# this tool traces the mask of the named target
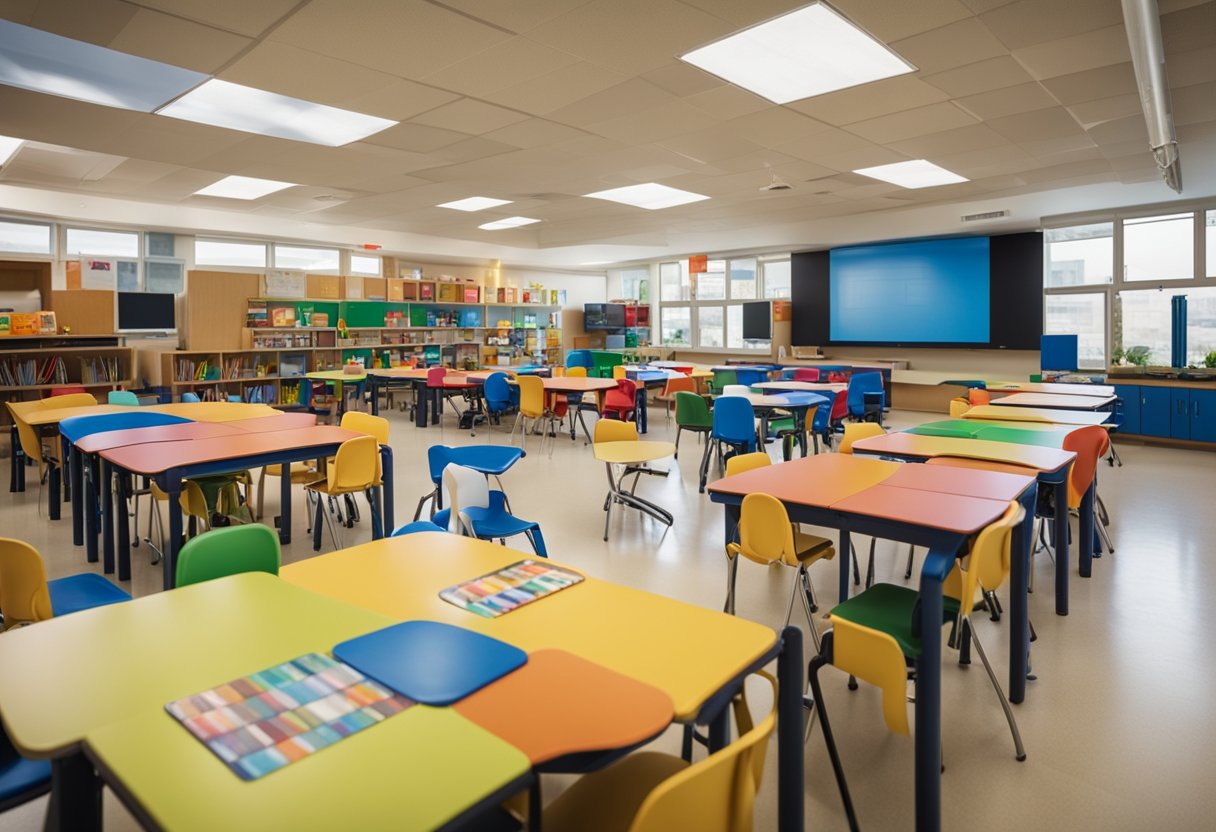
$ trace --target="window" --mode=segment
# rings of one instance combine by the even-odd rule
[[[1073,227],[1049,229],[1044,234],[1046,265],[1044,283],[1047,288],[1111,283],[1114,271],[1114,223],[1107,222]]]
[[[764,290],[764,299],[789,299],[791,295],[791,267],[790,260],[782,260],[766,261],[762,263],[762,274]]]
[[[649,267],[624,270],[620,273],[621,281],[621,297],[645,303],[649,303]]]
[[[116,286],[118,291],[127,292],[141,292],[139,261],[119,260],[116,263]]]
[[[372,256],[356,254],[350,254],[350,273],[353,275],[365,275],[377,277],[381,276],[382,270],[382,259],[378,256]]]
[[[1080,369],[1104,369],[1106,365],[1106,292],[1088,293],[1050,294],[1046,296],[1044,330],[1045,334],[1078,334],[1078,360]]]
[[[689,347],[692,345],[691,338],[691,308],[687,306],[668,306],[662,308],[661,321],[661,343],[665,346]]]
[[[726,296],[726,260],[709,260],[707,266],[707,272],[697,275],[695,292],[697,301],[708,300],[724,300]],[[680,265],[685,265],[686,261]]]
[[[267,267],[267,245],[260,243],[195,239],[195,264],[199,266],[226,266],[263,268]]]
[[[153,293],[166,293],[181,294],[184,290],[184,283],[183,279],[184,267],[180,261],[158,260],[149,259],[145,261],[145,291]]]
[[[697,310],[697,327],[696,346],[704,348],[723,348],[726,342],[725,333],[724,306],[700,306]]]
[[[787,257],[778,255],[769,260],[758,257],[722,258],[708,260],[706,273],[690,275],[687,260],[660,264],[660,340],[665,346],[689,346],[695,349],[714,350],[743,350],[766,353],[771,350],[771,341],[745,342],[743,338],[743,303],[770,298],[788,298],[790,294],[790,262]]]
[[[288,269],[312,272],[331,272],[336,273],[340,271],[340,252],[336,249],[320,248],[275,244],[273,261],[275,269]]]
[[[731,299],[754,299],[758,298],[757,281],[757,267],[755,258],[730,259],[729,288],[729,295]]]
[[[65,255],[89,255],[140,258],[139,234],[135,232],[107,231],[91,229],[67,228]]]
[[[48,224],[19,222],[20,221],[0,220],[0,252],[38,254],[50,255],[52,251],[52,226]]]
[[[1187,295],[1187,364],[1203,365],[1204,358],[1209,351],[1216,350],[1216,287],[1195,287],[1183,289],[1161,290],[1156,289],[1123,291],[1118,294],[1119,318],[1121,325],[1121,348],[1126,351],[1140,346],[1148,349],[1148,365],[1167,366],[1171,365],[1172,299],[1175,295]]]
[[[1209,277],[1216,277],[1216,210],[1208,210],[1206,214],[1204,244],[1206,255],[1206,265],[1205,274]]]
[[[1194,275],[1194,213],[1178,214],[1128,219],[1123,222],[1123,280],[1130,281],[1192,279]]]
[[[674,301],[691,301],[691,289],[686,264],[673,262],[660,264],[660,298],[661,302]]]

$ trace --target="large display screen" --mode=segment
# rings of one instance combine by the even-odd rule
[[[990,268],[989,240],[986,236],[893,243],[833,249],[830,253],[830,336],[832,341],[903,344],[928,343],[985,344],[989,343]]]
[[[168,293],[117,292],[117,331],[175,331],[175,295]]]

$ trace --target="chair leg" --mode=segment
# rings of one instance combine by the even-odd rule
[[[683,428],[683,427],[678,425],[675,440],[675,449],[674,458],[678,460],[679,444]]]
[[[547,550],[539,524],[526,533],[535,552],[540,557],[548,559]]]
[[[1015,745],[1016,759],[1024,762],[1026,754],[1012,710],[1005,694],[989,662],[976,633],[972,627],[970,636],[979,655],[994,689],[997,694],[1006,717]]]
[[[910,544],[909,549],[907,563],[905,573],[905,580],[912,578],[912,573],[914,561],[914,556],[915,546]]]
[[[876,538],[871,538],[869,552],[868,563],[865,581],[865,587],[868,588],[873,585],[874,575],[875,550],[876,546]]]
[[[812,690],[812,695],[819,719],[822,724],[822,731],[850,828],[851,832],[856,832],[859,828],[839,754],[830,726],[818,677],[819,670],[828,662],[822,655],[816,655],[810,661],[808,671],[809,679]]]
[[[850,538],[850,553],[852,564],[854,586],[859,586],[861,583],[857,552]]]
[[[810,596],[809,575],[804,565],[800,565],[796,571],[794,583],[794,593],[799,595],[809,626],[811,636],[816,652],[820,651],[820,637],[814,617],[815,606]]]
[[[338,529],[339,523],[336,506],[332,502],[326,501],[327,507],[329,511],[328,523],[331,539],[336,550],[343,548],[339,534],[340,534]]]
[[[724,608],[725,613],[735,615],[735,585],[739,558],[727,552],[728,565],[727,584],[727,593]]]
[[[699,475],[699,492],[704,494],[708,475],[708,471],[712,449],[714,443],[712,439],[707,437],[702,456]]]
[[[324,522],[325,504],[325,500],[323,496],[318,493],[316,499],[312,529],[313,545],[314,551],[320,551],[321,546],[322,528]]]

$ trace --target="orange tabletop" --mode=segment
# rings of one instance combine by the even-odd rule
[[[217,438],[242,433],[231,426],[235,423],[184,422],[183,423],[107,431],[85,436],[74,444],[80,452],[90,454],[121,447],[151,443],[175,442],[188,440]]]
[[[817,392],[821,393],[828,392],[833,393],[846,390],[848,384],[832,382],[808,382],[792,380],[780,380],[758,383],[750,386],[754,389],[774,391]]]
[[[835,502],[831,507],[835,510],[919,526],[939,529],[960,534],[971,534],[979,531],[1003,515],[1008,508],[1009,501],[951,494],[949,500],[943,500],[939,493],[879,484]]]
[[[956,457],[936,457],[924,460],[926,466],[937,466],[997,472],[1023,476],[1034,476],[1038,474],[1037,469],[1006,463],[993,462],[985,460],[971,459]]]
[[[296,448],[339,444],[364,434],[332,426],[315,426],[268,433],[241,433],[219,438],[157,443],[122,447],[100,452],[104,458],[123,469],[141,475],[156,475],[170,469],[229,459],[253,456]]]
[[[318,423],[316,414],[298,412],[296,413],[281,413],[276,416],[236,420],[224,424],[240,432],[253,433],[272,432],[289,429],[314,426]]]
[[[901,432],[886,434],[856,441],[853,446],[854,452],[879,455],[886,454],[918,458],[947,457],[961,457],[1022,465],[1044,472],[1054,472],[1070,464],[1075,457],[1075,453],[1053,448],[965,438],[927,436]],[[785,468],[788,464],[775,467]]]
[[[784,503],[829,507],[837,501],[885,480],[902,467],[900,463],[836,454],[822,454],[764,467],[720,479],[708,486],[711,492],[744,496],[756,492],[770,494]]]
[[[1033,474],[1020,476],[1009,473],[996,473],[990,470],[960,469],[948,470],[944,467],[923,465],[905,465],[881,483],[883,487],[892,487],[954,495],[961,495],[1008,502],[1014,500],[1036,481]]]
[[[1112,403],[1115,399],[1114,395],[1106,396],[1090,396],[1021,392],[998,398],[991,399],[991,405],[1006,406],[1050,408],[1055,408],[1079,410],[1096,410]]]
[[[670,724],[674,716],[672,701],[663,691],[557,648],[531,652],[525,665],[453,705],[455,711],[524,752],[535,766],[573,754],[626,749],[654,738]]]
[[[1112,414],[1094,411],[1024,407],[1003,407],[995,405],[991,405],[971,407],[962,417],[969,419],[1010,421],[1080,426],[1105,424]]]

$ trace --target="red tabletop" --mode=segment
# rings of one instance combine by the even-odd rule
[[[970,535],[981,530],[1002,516],[1008,508],[1009,501],[940,493],[885,485],[877,485],[833,503],[832,509],[844,512]]]
[[[283,413],[276,416],[237,420],[225,424],[242,432],[253,433],[272,432],[281,430],[315,426],[317,422],[317,414],[299,412],[295,413]]]
[[[74,444],[80,452],[90,454],[121,447],[152,443],[176,442],[189,440],[217,438],[242,433],[232,426],[236,423],[186,422],[182,423],[99,432],[82,438]],[[258,419],[248,421],[263,421]]]
[[[708,486],[711,492],[739,495],[754,493],[767,493],[788,504],[799,504],[824,508],[830,507],[837,501],[884,481],[902,467],[901,463],[837,454],[822,454],[764,467],[720,479]]]
[[[240,433],[218,438],[165,442],[120,447],[101,452],[102,456],[112,463],[133,473],[150,476],[161,473],[169,469],[229,459],[235,459],[297,448],[338,444],[365,434],[332,426],[314,426],[267,433]]]
[[[544,390],[554,392],[574,393],[599,392],[617,388],[617,380],[611,379],[560,376],[562,377],[546,377],[542,378]]]
[[[883,486],[1007,501],[1013,501],[1035,482],[1034,476],[1018,475],[987,470],[907,464],[883,481]]]

